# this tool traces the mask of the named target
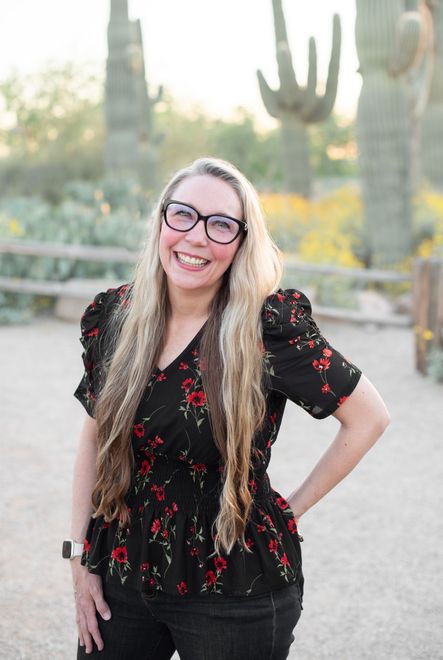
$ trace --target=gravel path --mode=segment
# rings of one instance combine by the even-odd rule
[[[290,657],[302,660],[413,660],[443,658],[443,511],[443,387],[421,377],[414,370],[412,332],[406,329],[374,329],[322,322],[322,331],[338,349],[358,364],[377,387],[389,406],[393,421],[382,438],[350,476],[303,518],[305,587],[304,612],[295,630],[296,640]],[[0,405],[3,441],[0,562],[3,612],[0,621],[0,659],[67,660],[75,657],[76,638],[69,566],[60,557],[60,545],[69,530],[71,477],[75,448],[84,412],[72,394],[81,375],[79,325],[41,317],[28,327],[0,327],[0,360],[3,385]],[[334,417],[318,422],[290,403],[271,463],[270,474],[273,486],[285,496],[304,478],[339,427]]]

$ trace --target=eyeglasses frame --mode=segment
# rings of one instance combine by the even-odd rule
[[[232,243],[239,235],[243,231],[246,235],[248,228],[247,221],[237,219],[227,215],[218,213],[212,214],[205,216],[199,213],[192,205],[178,201],[179,200],[169,199],[164,202],[162,206],[162,214],[166,224],[169,227],[173,230],[178,232],[185,233],[193,229],[199,221],[204,220],[205,232],[208,239],[219,244],[226,245]],[[212,217],[219,217],[228,219],[236,222],[239,227],[239,231],[234,238],[226,242],[218,241],[210,237],[208,233],[207,224],[208,219]],[[193,225],[187,229],[177,229],[169,225],[166,215],[167,207],[173,203],[188,207],[194,211],[197,215],[197,219]]]

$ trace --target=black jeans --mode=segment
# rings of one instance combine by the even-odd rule
[[[301,615],[301,600],[297,583],[273,592],[247,597],[194,596],[184,599],[180,596],[161,593],[143,595],[136,591],[104,584],[104,595],[113,615],[109,621],[104,621],[97,615],[100,630],[104,643],[104,650],[99,652],[95,645],[92,654],[86,654],[84,648],[79,646],[77,659],[98,658],[109,660],[170,660],[176,649],[181,660],[286,660],[294,638],[293,631]]]

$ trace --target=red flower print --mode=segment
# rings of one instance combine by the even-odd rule
[[[85,537],[84,542],[84,552],[89,552],[91,547],[91,546],[88,540]]]
[[[149,585],[152,587],[156,586],[155,585],[155,580],[152,576],[149,580]]]
[[[121,297],[123,297],[123,296],[128,289],[130,287],[127,285],[122,285],[118,291],[118,295]]]
[[[188,403],[193,403],[191,404],[195,407],[201,407],[205,404],[206,400],[206,395],[204,391],[203,390],[193,391],[192,393],[187,395],[186,399]]]
[[[145,562],[147,563],[143,563],[140,565],[140,569],[143,573],[144,572],[148,570],[149,570],[149,563]]]
[[[199,356],[198,355],[198,349],[196,348],[195,347],[192,351],[192,355],[195,357]]]
[[[271,414],[269,418],[272,425],[273,423],[273,426],[276,422],[277,417],[277,413],[275,412]]]
[[[157,374],[156,381],[160,382],[163,381],[164,381],[168,378],[166,376],[162,371],[158,376]]]
[[[330,392],[331,390],[329,384],[327,384],[327,383],[323,385],[321,389],[322,393],[326,394]]]
[[[254,544],[255,543],[251,540],[253,539],[247,538],[245,542],[247,547],[250,549]]]
[[[126,563],[127,561],[127,551],[125,546],[121,546],[119,547],[118,547],[113,550],[111,555],[112,559],[114,559],[119,563]]]
[[[195,526],[192,526],[188,529],[190,529],[190,533],[193,535],[194,535],[196,530],[195,531]]]
[[[299,292],[294,292],[292,295],[293,298],[298,299],[302,296],[301,295]]]
[[[187,392],[189,391],[194,383],[194,379],[190,378],[186,378],[182,383],[181,387]]]
[[[180,370],[186,370],[190,367],[189,366],[188,364],[184,362],[180,362],[179,369]]]
[[[216,568],[219,572],[227,568],[227,563],[225,559],[219,556],[214,559],[214,563]]]
[[[293,518],[289,520],[287,524],[287,527],[291,534],[295,534],[297,531],[297,526],[295,518]]]
[[[151,491],[155,492],[156,497],[158,501],[161,501],[165,499],[165,494],[164,489],[162,486],[158,486],[154,483],[151,488]]]
[[[338,406],[339,404],[339,406],[343,404],[348,398],[348,396],[343,396],[339,398]]]
[[[134,434],[139,438],[143,437],[144,435],[144,428],[143,424],[142,424],[138,423],[140,424],[135,425],[133,429]]]
[[[152,449],[154,449],[159,445],[164,444],[164,440],[159,436],[157,434],[153,440],[148,440],[149,444],[150,445]]]
[[[281,558],[281,561],[282,565],[290,565],[290,563],[287,557],[286,553],[284,553]]]
[[[167,529],[164,529],[161,534],[164,538],[168,538],[169,537],[169,533]]]
[[[95,401],[96,400],[96,396],[94,392],[89,388],[88,387],[87,394],[88,399]]]
[[[287,508],[288,506],[288,502],[282,497],[280,497],[276,499],[276,502],[281,509],[283,510]]]
[[[332,350],[331,350],[328,348],[324,348],[322,352],[323,356],[327,357],[331,357],[332,355]]]
[[[322,358],[318,361],[319,360],[313,360],[312,364],[314,368],[315,369],[320,372],[327,370],[330,366],[330,360],[326,358]]]
[[[150,470],[151,466],[150,462],[147,460],[143,460],[141,464],[140,470],[140,474],[142,475],[146,475]]]
[[[190,551],[191,556],[198,556],[199,552],[199,549],[196,547],[192,547]]]
[[[177,585],[177,589],[180,595],[183,596],[188,591],[187,587],[186,582],[182,581],[181,583]]]
[[[215,583],[216,581],[216,576],[212,570],[210,570],[206,572],[205,581],[206,581],[206,585],[209,586]]]
[[[108,522],[104,522],[102,526],[102,529],[106,529],[108,528],[110,523]]]
[[[171,506],[171,508],[167,506],[165,508],[165,512],[168,517],[172,517],[174,514],[178,509],[178,507],[176,503],[174,501]]]
[[[260,524],[257,524],[257,530],[260,534],[261,533],[265,531],[265,526]]]
[[[277,293],[277,297],[280,302],[283,302],[285,300],[285,296],[283,294],[279,293]]]
[[[315,347],[315,343],[314,340],[309,340],[308,345],[310,349],[311,347],[311,349]]]
[[[159,519],[157,517],[153,522],[152,526],[151,527],[151,531],[154,533],[158,532],[161,526],[161,523]]]
[[[278,546],[277,541],[274,539],[273,539],[269,541],[268,547],[270,552],[273,553],[277,552]]]
[[[90,332],[86,333],[86,336],[89,337],[95,337],[99,335],[99,329],[98,327],[94,327]]]
[[[196,463],[191,466],[191,470],[192,469],[196,472],[206,472],[206,465],[201,463]]]
[[[253,480],[249,480],[248,483],[249,487],[250,486],[252,494],[255,494],[257,491],[257,483]]]

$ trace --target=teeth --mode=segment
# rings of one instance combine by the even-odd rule
[[[191,265],[203,265],[205,264],[209,261],[204,259],[189,256],[181,253],[177,253],[177,256],[180,262]]]

